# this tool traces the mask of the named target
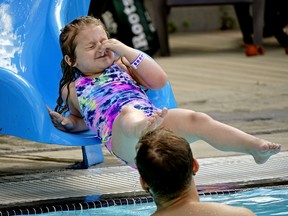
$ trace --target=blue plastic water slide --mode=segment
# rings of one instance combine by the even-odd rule
[[[61,57],[61,53],[58,41],[60,30],[64,25],[79,16],[87,15],[90,3],[91,2],[87,0],[0,0],[0,134],[5,134],[43,143],[64,145],[71,146],[82,146],[83,158],[82,168],[86,168],[92,165],[103,162],[103,155],[100,140],[96,138],[91,131],[74,134],[62,132],[54,127],[47,112],[46,105],[53,109],[56,104],[56,99],[58,96],[58,87],[62,74],[60,66]],[[172,108],[177,106],[169,82],[163,89],[159,90],[148,91],[148,96],[156,106]]]

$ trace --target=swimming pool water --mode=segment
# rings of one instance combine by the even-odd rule
[[[228,194],[214,195],[200,196],[201,202],[215,202],[222,203],[234,206],[242,206],[248,208],[258,215],[261,216],[271,216],[288,215],[288,188],[262,188],[250,190],[234,193]],[[97,216],[101,215],[112,216],[133,216],[137,215],[142,216],[146,216],[150,215],[154,212],[156,208],[153,202],[149,203],[130,205],[114,206],[82,210],[57,212],[41,214],[43,216],[62,216],[66,215]]]

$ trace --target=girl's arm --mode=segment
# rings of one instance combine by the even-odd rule
[[[130,64],[134,62],[141,53],[143,54],[143,58],[136,68],[133,68],[131,76],[135,78],[137,82],[149,89],[157,89],[161,88],[166,84],[168,79],[167,75],[161,67],[156,61],[146,54],[140,51],[130,47],[126,45],[115,39],[111,39],[102,42],[102,48],[101,46],[102,51],[106,49],[111,50],[121,56],[126,57],[122,60],[127,62],[124,64]]]
[[[70,91],[70,93],[68,99],[69,115],[65,117],[58,113],[48,108],[49,114],[53,123],[55,127],[63,131],[74,133],[75,132],[79,132],[88,130],[88,129],[87,125],[86,125],[81,113],[78,101],[74,82],[72,82],[69,87]],[[68,90],[67,86],[64,86],[62,90],[62,97],[65,102],[68,94]]]
[[[74,133],[88,130],[88,128],[85,123],[83,119],[76,116],[72,114],[69,114],[69,116],[65,117],[58,113],[54,111],[47,107],[49,112],[50,117],[53,123],[56,128],[63,131],[68,132]]]

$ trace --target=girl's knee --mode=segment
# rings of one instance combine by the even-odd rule
[[[130,106],[124,106],[121,111],[120,113],[121,115],[125,115],[131,113],[136,109]]]
[[[140,111],[131,106],[124,106],[121,111],[118,117],[118,119],[124,119],[122,118],[126,119],[131,117],[137,115],[137,113]]]
[[[137,109],[131,106],[124,106],[121,111],[118,117],[116,118],[119,125],[121,125],[123,127],[127,126],[127,124],[138,122],[140,120],[144,120],[142,119],[146,118],[143,111]]]
[[[208,115],[202,112],[193,112],[190,114],[190,118],[192,122],[197,123],[197,122],[202,123],[207,122],[212,120],[212,118]]]

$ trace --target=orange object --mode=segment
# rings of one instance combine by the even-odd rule
[[[258,45],[248,44],[245,45],[246,51],[245,50],[246,56],[257,56],[258,54],[263,55],[264,55],[265,51],[264,48]],[[286,54],[288,50],[287,48],[286,52]]]

